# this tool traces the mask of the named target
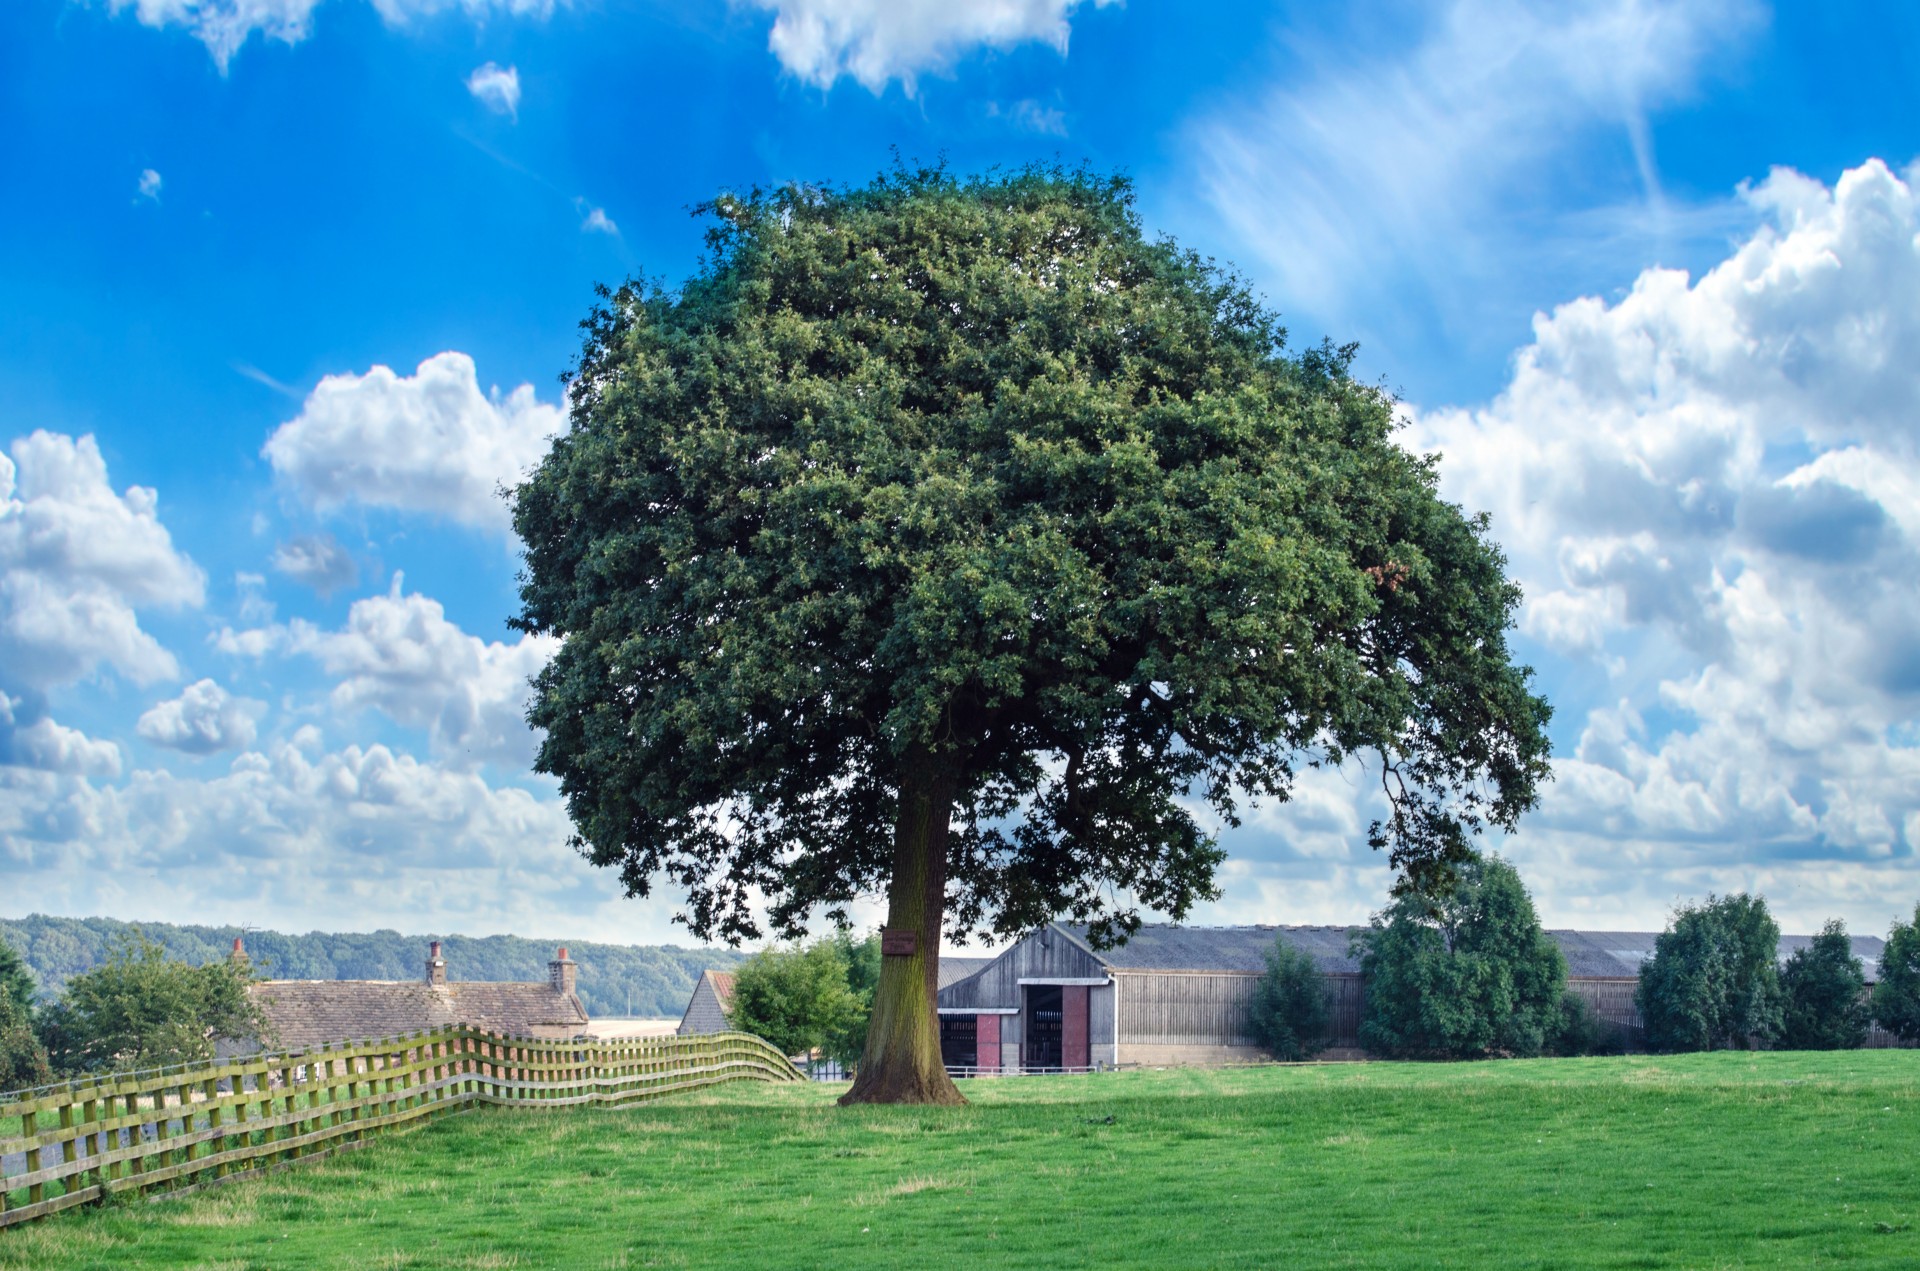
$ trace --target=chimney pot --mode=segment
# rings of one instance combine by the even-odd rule
[[[243,945],[242,938],[235,936],[229,958],[230,962],[243,965],[248,963],[249,959]]]
[[[441,953],[441,941],[430,941],[430,951],[426,966],[426,982],[430,985],[443,988],[447,982],[445,961]]]

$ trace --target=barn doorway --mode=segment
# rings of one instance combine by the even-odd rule
[[[1056,1070],[1062,1068],[1064,1007],[1062,988],[1057,985],[1030,985],[1026,987],[1027,1003],[1027,1037],[1025,1051],[1025,1066],[1029,1069]]]
[[[977,1020],[974,1014],[951,1015],[943,1014],[939,1016],[941,1053],[944,1066],[949,1069],[972,1069],[979,1066],[978,1051]]]

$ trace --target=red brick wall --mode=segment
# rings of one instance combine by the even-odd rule
[[[1085,1068],[1091,1065],[1089,1039],[1089,987],[1084,985],[1069,985],[1062,988],[1063,1019],[1062,1024],[1062,1066],[1069,1068]]]
[[[1000,1016],[996,1014],[981,1014],[976,1017],[977,1068],[996,1071],[1000,1066],[1001,1057],[1000,1040]]]

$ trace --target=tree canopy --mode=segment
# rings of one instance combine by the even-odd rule
[[[1287,942],[1284,936],[1277,936],[1275,945],[1266,955],[1267,968],[1256,983],[1249,1007],[1249,1026],[1253,1037],[1278,1060],[1290,1062],[1308,1059],[1326,1047],[1332,1023],[1331,993],[1310,955]]]
[[[1793,952],[1780,972],[1784,1006],[1780,1045],[1786,1049],[1809,1050],[1851,1049],[1866,1044],[1868,1017],[1864,971],[1841,920],[1830,920],[1809,945]]]
[[[1437,497],[1434,463],[1397,446],[1391,397],[1351,377],[1351,348],[1288,352],[1279,319],[1211,261],[1142,232],[1125,179],[1041,167],[977,177],[901,167],[859,188],[793,186],[714,199],[703,266],[679,288],[636,282],[602,293],[570,385],[571,427],[514,497],[514,522],[526,549],[518,629],[566,637],[538,681],[528,719],[546,732],[537,767],[559,778],[584,852],[643,895],[662,877],[683,891],[691,930],[736,941],[757,936],[759,903],[777,932],[797,935],[816,914],[844,922],[855,897],[886,892],[902,971],[924,985],[896,1003],[883,970],[874,1030],[937,1066],[931,999],[940,935],[1010,937],[1059,914],[1086,923],[1096,941],[1124,937],[1147,908],[1177,919],[1215,891],[1221,852],[1186,799],[1235,824],[1243,800],[1287,797],[1299,768],[1369,754],[1392,807],[1373,835],[1411,887],[1442,883],[1483,825],[1512,826],[1547,773],[1546,708],[1505,644],[1518,596],[1484,522]]]
[[[1667,930],[1657,938],[1654,956],[1642,965],[1635,998],[1645,1024],[1647,1045],[1655,1051],[1689,1051],[1770,1046],[1781,1031],[1784,1002],[1776,960],[1780,932],[1762,897],[1741,893],[1680,908]]]
[[[143,1068],[213,1059],[217,1040],[227,1039],[272,1041],[268,1022],[247,989],[254,977],[250,966],[221,960],[195,967],[168,957],[163,947],[135,928],[125,936],[104,964],[69,981],[59,1001],[42,1012],[42,1033],[55,1068],[64,1073]]]
[[[1566,962],[1557,944],[1544,932],[1517,870],[1496,855],[1472,859],[1461,870],[1457,886],[1435,899],[1410,893],[1397,898],[1361,937],[1366,1004],[1359,1037],[1368,1050],[1408,1057],[1468,1058],[1496,1054],[1535,1055],[1557,1041],[1562,1028],[1562,1000],[1566,987]]]
[[[1907,923],[1896,918],[1890,929],[1879,966],[1872,1002],[1872,1014],[1882,1027],[1908,1043],[1920,1042],[1920,906],[1916,906],[1913,920]]]

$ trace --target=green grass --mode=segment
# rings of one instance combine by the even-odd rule
[[[1920,1266],[1920,1052],[1879,1051],[1423,1065],[1386,1064],[1113,1074],[968,1083],[967,1109],[836,1109],[837,1087],[732,1086],[699,1097],[610,1111],[477,1110],[316,1165],[154,1204],[132,1203],[0,1234],[0,1268],[542,1267],[861,1268],[1408,1266],[1511,1267]]]

